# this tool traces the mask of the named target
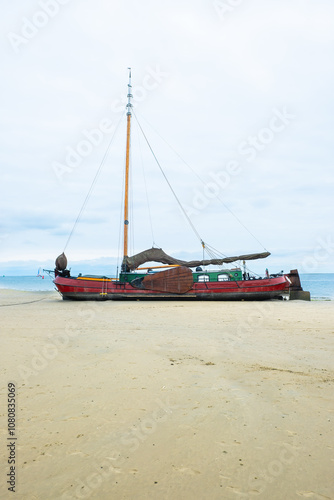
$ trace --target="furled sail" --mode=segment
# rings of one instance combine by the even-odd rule
[[[257,253],[237,256],[205,260],[184,261],[182,260],[176,259],[166,254],[162,249],[156,248],[150,248],[131,257],[125,256],[123,262],[124,267],[129,270],[133,270],[145,263],[150,262],[158,262],[163,264],[178,265],[189,267],[205,266],[210,265],[221,265],[225,263],[231,263],[240,260],[253,260],[265,258],[269,256],[270,252]]]
[[[66,269],[67,265],[67,259],[64,253],[64,252],[58,256],[55,262],[56,270],[58,271],[62,271]]]

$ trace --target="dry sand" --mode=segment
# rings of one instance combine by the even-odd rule
[[[334,440],[333,423],[334,369],[333,364],[334,302],[283,301],[226,303],[152,302],[80,302],[62,301],[56,292],[38,293],[4,291],[0,291],[1,336],[1,453],[5,466],[2,470],[0,497],[31,500],[90,498],[95,499],[181,499],[334,499]],[[15,495],[7,491],[6,476],[8,470],[6,445],[7,441],[6,389],[8,381],[15,381],[17,388],[17,479]]]

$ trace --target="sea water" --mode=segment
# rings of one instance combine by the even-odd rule
[[[302,287],[306,291],[310,291],[312,300],[334,300],[334,273],[323,274],[325,273],[311,273],[309,274],[301,274],[300,277]]]
[[[302,274],[300,275],[302,286],[305,291],[310,291],[312,300],[334,300],[334,274],[330,273],[326,274],[322,273],[315,273],[311,274]],[[10,289],[26,291],[51,291],[55,289],[55,286],[52,281],[53,278],[45,273],[44,278],[35,276],[0,276],[0,289]]]
[[[46,274],[44,278],[35,276],[0,276],[0,289],[11,289],[25,291],[51,291],[55,289],[55,285],[53,283],[53,277]]]

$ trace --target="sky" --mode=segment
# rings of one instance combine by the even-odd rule
[[[14,3],[7,0],[2,3],[1,29],[1,116],[0,274],[25,262],[51,263],[65,248],[69,262],[116,262],[122,255],[120,230],[125,154],[126,124],[125,109],[129,66],[132,70],[134,116],[132,120],[131,171],[130,255],[156,245],[176,257],[191,258],[202,256],[201,239],[226,256],[270,250],[272,256],[249,266],[260,273],[267,267],[273,272],[297,268],[302,272],[334,272],[333,191],[333,95],[334,3],[326,0],[197,0],[171,1],[151,0],[119,2],[107,0],[29,0]],[[182,213],[147,145],[138,122],[187,215]],[[96,181],[69,241],[69,236],[98,171]],[[188,224],[187,216],[196,230]]]

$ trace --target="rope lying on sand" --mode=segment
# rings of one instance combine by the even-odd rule
[[[41,301],[46,300],[47,297],[44,298],[35,300],[26,302],[15,303],[11,304],[1,304],[0,307],[14,306],[19,305],[29,304]]]

